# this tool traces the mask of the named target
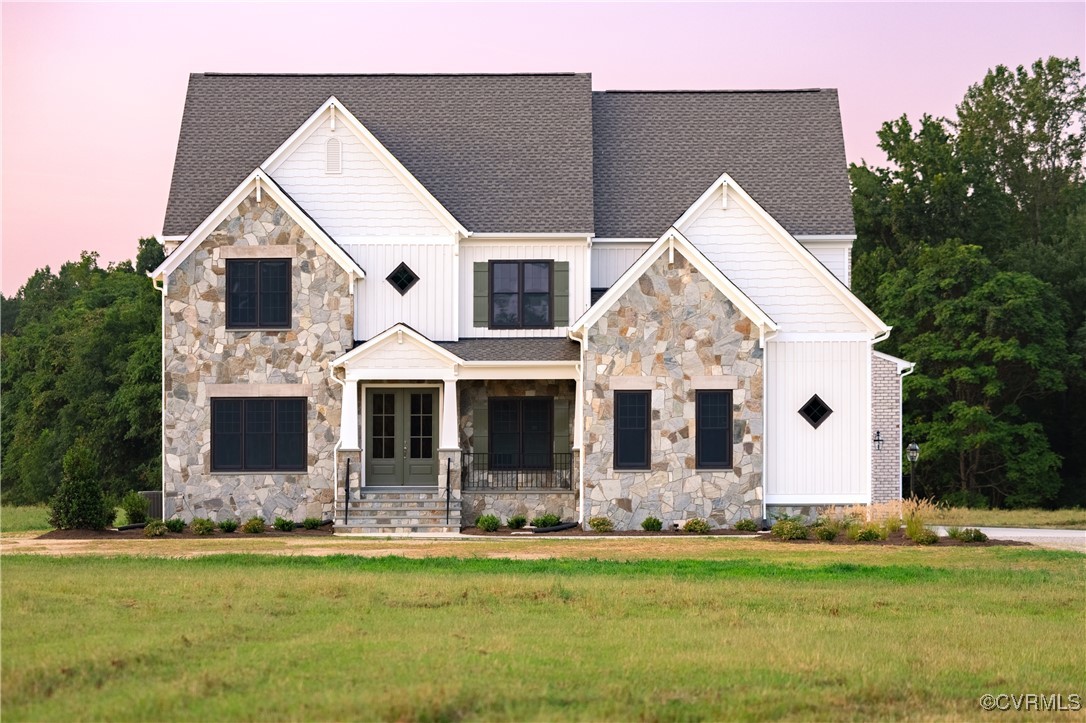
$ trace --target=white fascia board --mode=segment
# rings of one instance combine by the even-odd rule
[[[269,169],[269,173],[273,173],[290,153],[309,137],[319,125],[325,115],[330,113],[334,109],[337,122],[341,123],[355,133],[360,140],[410,189],[423,204],[430,208],[451,233],[457,233],[464,237],[472,235],[410,172],[335,96],[331,96],[282,144],[263,162],[262,167]]]
[[[356,278],[365,278],[365,271],[335,241],[281,190],[271,177],[258,167],[230,193],[208,217],[149,275],[155,279],[166,278],[201,243],[205,240],[218,225],[260,184],[261,193],[269,194],[276,203],[347,272]]]
[[[158,239],[160,243],[171,242],[183,242],[186,237],[185,235],[167,235],[163,233],[159,235]]]
[[[595,237],[592,233],[544,232],[476,232],[470,235],[471,240],[566,240],[584,242]]]
[[[671,227],[648,249],[638,259],[608,290],[604,295],[570,326],[570,332],[591,328],[613,305],[652,265],[660,256],[676,248],[731,301],[747,317],[765,331],[776,331],[779,327],[769,316],[710,261],[675,227]]]
[[[405,324],[397,323],[360,345],[333,360],[330,364],[331,368],[345,366],[364,357],[382,345],[387,340],[397,334],[403,334],[415,341],[431,352],[434,356],[447,362],[449,366],[463,364],[464,360],[429,339]],[[413,370],[404,370],[411,373]],[[414,372],[417,376],[418,372]]]
[[[808,234],[806,235],[795,235],[794,238],[804,244],[815,243],[820,244],[824,243],[829,244],[840,244],[849,245],[856,240],[857,236],[854,234]]]
[[[767,505],[795,505],[799,506],[816,505],[859,504],[867,504],[871,501],[869,495],[862,493],[854,494],[833,494],[819,495],[797,494],[769,494],[764,498]]]
[[[771,337],[771,341],[778,342],[860,342],[871,343],[871,334],[864,332],[812,332],[790,331],[781,331]]]
[[[877,357],[895,364],[899,375],[907,371],[911,371],[915,367],[916,363],[901,359],[897,357],[878,351],[874,351],[873,354]]]
[[[728,174],[724,172],[672,225],[680,230],[696,218],[712,199],[718,189],[737,198],[749,209],[789,252],[836,296],[875,334],[889,333],[890,328],[855,296],[847,286],[830,271],[805,247],[759,204]]]
[[[658,239],[647,237],[596,237],[592,240],[594,244],[629,244],[634,245],[643,244],[650,245]]]
[[[458,378],[465,380],[490,380],[511,379],[515,380],[534,379],[566,379],[575,380],[579,379],[578,362],[574,361],[564,362],[535,362],[488,361],[484,362],[465,362],[460,368]]]

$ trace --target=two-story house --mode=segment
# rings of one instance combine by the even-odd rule
[[[166,517],[334,517],[339,531],[455,530],[488,511],[500,515],[553,513],[582,523],[599,514],[630,530],[650,515],[669,523],[697,517],[725,526],[741,518],[768,519],[774,510],[881,501],[900,497],[900,377],[911,365],[873,350],[891,330],[848,290],[854,231],[837,96],[833,90],[702,92],[594,92],[587,74],[489,75],[196,75],[190,78],[164,228],[168,257],[151,275],[163,292],[163,492]]]

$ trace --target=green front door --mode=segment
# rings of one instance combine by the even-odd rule
[[[437,391],[432,389],[367,389],[367,486],[437,486],[436,444],[434,437],[434,419],[437,408]]]

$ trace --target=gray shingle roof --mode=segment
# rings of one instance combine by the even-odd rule
[[[164,235],[188,235],[225,197],[331,96],[335,95],[462,224],[472,231],[591,232],[593,222],[591,80],[588,74],[491,75],[271,75],[191,74],[164,225]]]
[[[853,234],[854,228],[837,92],[832,90],[687,92],[593,92],[595,215],[595,232],[598,237],[658,237],[725,171],[792,234]]]
[[[467,361],[580,361],[580,350],[578,344],[566,338],[479,338],[475,339],[462,339],[457,342],[434,342]]]
[[[594,232],[599,237],[658,237],[723,172],[728,172],[792,234],[854,234],[837,92],[833,90],[684,92],[592,92],[589,74],[463,75],[269,75],[193,74],[190,78],[164,226],[165,235],[187,235],[253,170],[334,94],[463,225],[475,232]]]

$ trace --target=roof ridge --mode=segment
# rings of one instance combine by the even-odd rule
[[[502,73],[471,72],[459,73],[312,73],[270,73],[248,72],[203,72],[201,73],[192,73],[193,76],[216,77],[361,77],[375,78],[388,77],[529,77],[533,76],[552,77],[566,77],[591,76],[591,73],[577,72],[524,72]]]
[[[836,91],[836,88],[799,88],[795,89],[661,89],[653,90],[625,89],[592,91],[594,95],[599,94],[774,94],[797,93],[815,93]]]

